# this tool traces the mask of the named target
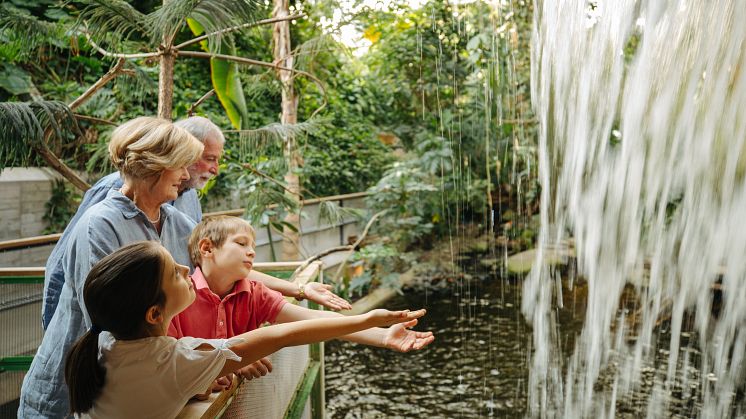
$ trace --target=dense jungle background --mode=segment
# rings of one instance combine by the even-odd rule
[[[324,88],[305,76],[291,80],[298,97],[297,124],[281,124],[282,83],[273,67],[176,56],[173,74],[173,120],[192,114],[206,116],[224,129],[227,140],[220,175],[202,191],[203,206],[210,211],[243,207],[256,227],[282,227],[283,214],[296,210],[283,191],[283,177],[289,169],[299,177],[303,199],[368,190],[371,213],[387,210],[373,226],[371,237],[353,258],[353,264],[370,268],[347,285],[347,295],[362,294],[374,286],[395,282],[395,275],[413,263],[407,252],[429,247],[441,238],[492,232],[497,244],[512,252],[528,247],[535,237],[539,190],[536,179],[536,124],[530,106],[530,73],[531,1],[430,1],[418,4],[402,0],[387,2],[316,0],[289,2],[289,13],[302,15],[289,26],[295,69],[315,76]],[[242,8],[228,7],[228,1],[101,1],[9,0],[0,5],[0,89],[2,137],[0,167],[48,165],[38,149],[40,142],[64,163],[92,183],[110,170],[105,149],[110,133],[115,125],[140,115],[157,115],[159,62],[146,54],[159,44],[159,27],[172,25],[176,45],[209,31],[272,17],[273,2],[242,2]],[[257,24],[223,37],[193,44],[183,50],[217,51],[268,63],[274,63],[272,24]],[[83,191],[61,181],[48,205],[48,233],[61,231],[75,210]],[[118,62],[116,57],[106,57],[100,50],[144,55],[127,60],[122,73],[76,110],[67,107]],[[302,160],[291,167],[283,151],[283,138],[294,137]],[[350,46],[339,33],[342,28],[354,28],[365,48]],[[204,97],[212,88],[218,94]]]

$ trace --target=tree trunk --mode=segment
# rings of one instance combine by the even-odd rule
[[[174,79],[173,81],[175,55],[168,50],[160,58],[159,86],[158,97],[158,117],[170,120],[172,119],[172,111],[173,89]]]
[[[176,56],[173,52],[172,48],[173,44],[173,39],[169,39],[168,35],[164,35],[163,43],[161,47],[165,52],[160,58],[159,80],[158,103],[158,117],[170,120],[172,119],[172,109],[174,77],[174,65]],[[163,0],[164,5],[170,0]]]
[[[288,171],[285,177],[287,187],[286,196],[298,202],[300,194],[300,180],[297,173],[303,162],[297,148],[294,136],[290,134],[284,138],[284,153],[288,166]],[[287,68],[293,68],[294,62],[290,37],[290,21],[280,21],[275,24],[273,32],[274,48],[274,64]],[[281,124],[297,124],[298,96],[294,89],[292,72],[285,70],[277,70],[282,86],[282,105]],[[296,228],[283,227],[284,238],[282,250],[283,260],[296,260],[300,258],[299,252],[300,236],[300,213],[289,212],[284,221]],[[273,18],[281,18],[289,15],[289,0],[274,0]]]

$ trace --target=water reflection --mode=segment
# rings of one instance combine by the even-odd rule
[[[419,327],[436,332],[436,340],[428,350],[405,354],[341,342],[328,343],[326,355],[327,411],[331,418],[384,417],[483,417],[488,416],[513,417],[525,411],[527,368],[529,356],[530,332],[520,314],[520,286],[483,275],[470,280],[456,280],[439,291],[430,290],[399,297],[387,304],[388,308],[426,307],[430,311]]]

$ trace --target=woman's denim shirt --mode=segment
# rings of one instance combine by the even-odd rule
[[[42,311],[42,327],[46,330],[57,307],[65,278],[64,274],[63,257],[75,226],[86,211],[92,206],[104,200],[110,190],[122,188],[123,181],[118,171],[102,178],[85,193],[82,201],[75,215],[71,220],[46,261],[45,278]],[[169,203],[198,223],[202,220],[202,213],[197,191],[193,189],[186,189],[176,200]]]

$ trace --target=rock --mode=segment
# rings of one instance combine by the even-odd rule
[[[488,268],[492,268],[496,267],[499,261],[497,259],[493,258],[484,258],[486,259],[481,259],[479,263],[483,266]]]
[[[529,272],[537,255],[537,249],[531,249],[516,254],[509,257],[507,263],[508,272],[515,274],[525,274]],[[545,260],[549,265],[566,264],[571,257],[574,257],[574,253],[572,249],[564,248],[554,248],[552,249],[546,249],[544,253]]]
[[[487,241],[485,240],[479,240],[470,244],[467,249],[468,252],[477,253],[485,253],[489,250],[489,245]]]

